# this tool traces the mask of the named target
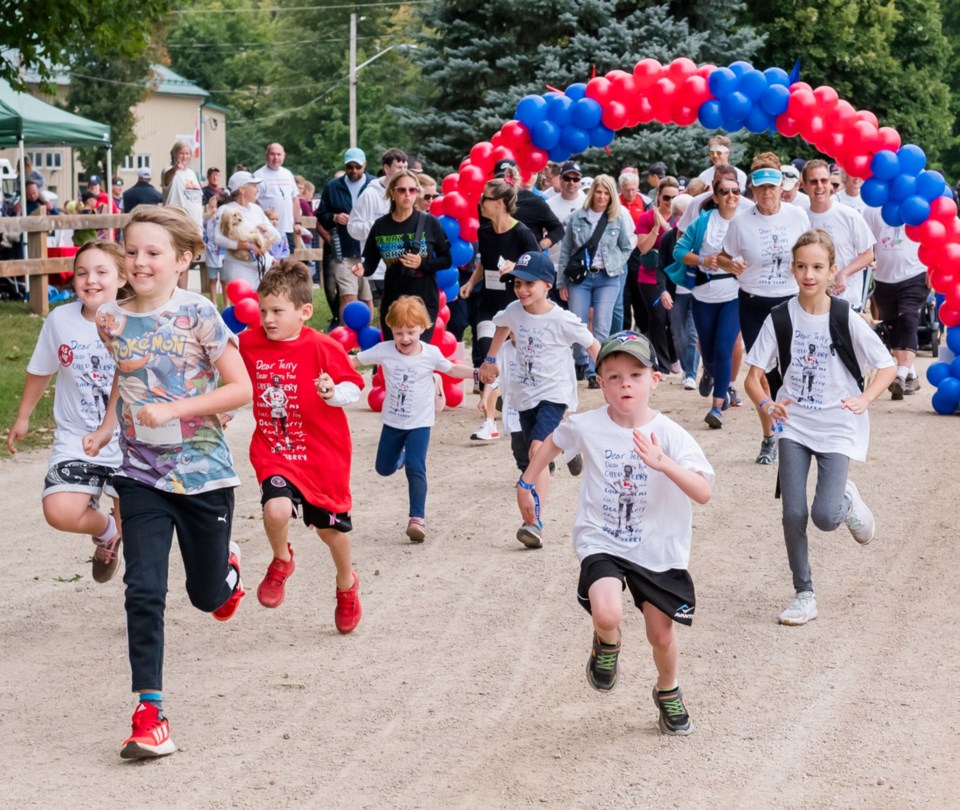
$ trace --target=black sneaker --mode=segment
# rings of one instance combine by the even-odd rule
[[[904,377],[897,375],[892,383],[888,386],[888,390],[892,393],[891,399],[895,401],[903,400],[906,388],[906,381]]]
[[[729,407],[741,407],[742,403],[734,386],[729,386],[728,393],[727,397],[729,401]]]
[[[571,459],[567,464],[568,470],[572,476],[578,476],[582,473],[583,467],[583,460],[582,455],[579,453]]]
[[[598,379],[596,375],[590,375],[588,378],[588,389],[595,390],[600,389],[600,385]]]
[[[608,692],[614,688],[618,680],[618,667],[617,662],[621,646],[619,642],[615,645],[610,645],[602,642],[594,632],[593,637],[592,651],[587,663],[586,672],[587,680],[594,689],[604,692]]]
[[[756,459],[756,464],[767,465],[771,465],[777,460],[777,440],[775,435],[763,438],[760,451]]]
[[[588,366],[585,364],[577,364],[575,367],[575,375],[577,381],[582,381],[586,378],[586,374]]]
[[[682,693],[678,687],[668,692],[661,692],[654,686],[653,693],[653,699],[659,711],[658,725],[661,732],[668,735],[690,735],[693,730],[692,720],[686,710],[683,702]]]
[[[704,369],[699,380],[698,389],[701,396],[706,397],[711,394],[713,387],[713,377]]]

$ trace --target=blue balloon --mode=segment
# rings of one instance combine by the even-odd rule
[[[866,179],[861,188],[861,196],[863,201],[870,207],[878,208],[889,202],[889,183],[874,177]]]
[[[568,86],[565,91],[565,95],[575,102],[585,97],[586,87],[586,83],[575,83]]]
[[[221,316],[224,322],[231,331],[235,334],[239,334],[247,328],[247,325],[241,322],[236,318],[234,306],[228,306],[221,312]]]
[[[436,272],[436,280],[438,288],[443,289],[454,284],[459,282],[459,272],[456,266]]]
[[[930,215],[930,203],[918,194],[905,198],[901,204],[901,213],[906,225],[918,226],[927,220]]]
[[[931,403],[935,411],[941,415],[952,415],[957,410],[958,404],[947,394],[942,394],[939,389],[933,395]]]
[[[762,71],[769,85],[772,86],[776,85],[781,86],[788,87],[790,82],[788,73],[780,67],[772,67]]]
[[[951,378],[957,381],[958,387],[958,391],[960,391],[960,356],[956,356],[951,360],[949,365]]]
[[[710,73],[708,80],[708,86],[713,96],[718,99],[722,99],[737,89],[739,78],[731,69],[724,67],[720,67]]]
[[[381,334],[380,329],[372,326],[366,326],[357,334],[357,341],[361,350],[366,350],[371,348],[381,342]]]
[[[738,60],[730,65],[729,68],[737,77],[741,77],[749,71],[754,69],[750,63],[742,60]]]
[[[900,174],[901,168],[897,154],[890,150],[882,150],[875,153],[871,161],[871,171],[874,178],[886,181],[892,180]]]
[[[549,160],[562,163],[570,158],[571,154],[570,150],[559,143],[557,146],[547,152]]]
[[[723,115],[718,100],[712,99],[703,103],[699,109],[698,114],[699,123],[706,129],[718,129],[722,126],[723,120]]]
[[[926,374],[926,378],[929,384],[936,387],[945,379],[950,376],[950,364],[945,362],[937,362],[928,367]]]
[[[443,293],[444,293],[448,302],[455,302],[459,297],[460,290],[459,283],[457,283],[443,289]]]
[[[572,113],[574,102],[568,96],[561,94],[550,94],[547,104],[547,118],[552,121],[559,127],[566,126],[572,122]]]
[[[768,88],[768,84],[766,78],[763,73],[755,69],[750,69],[741,76],[737,89],[753,101],[759,101]]]
[[[917,175],[923,170],[926,164],[926,157],[924,151],[918,146],[912,144],[908,144],[901,147],[897,152],[897,156],[899,160],[901,172],[912,175]]]
[[[367,304],[358,300],[349,302],[344,308],[343,313],[343,322],[349,328],[358,333],[371,323],[371,311]]]
[[[561,130],[560,126],[552,120],[547,119],[539,122],[530,129],[530,138],[532,143],[539,149],[548,151],[556,146],[559,141]]]
[[[603,125],[600,124],[589,131],[590,146],[600,148],[606,147],[614,140],[615,134],[613,130],[609,129]]]
[[[891,227],[897,228],[905,224],[901,214],[899,202],[890,200],[881,207],[881,215],[884,222]]]
[[[725,117],[724,118],[720,128],[729,133],[737,132],[739,130],[743,128],[743,122]]]
[[[917,194],[930,202],[943,195],[946,188],[946,183],[943,177],[939,172],[930,170],[923,170],[917,177]]]
[[[900,202],[916,194],[916,188],[917,184],[915,175],[905,174],[899,174],[893,181],[890,186],[889,196],[891,200]]]
[[[591,130],[601,122],[602,114],[603,111],[601,106],[596,100],[588,98],[582,98],[575,103],[572,112],[572,123],[581,129],[586,130]]]
[[[515,118],[530,129],[538,122],[544,120],[547,110],[547,101],[542,95],[531,95],[526,96],[519,101],[516,108]]]
[[[960,327],[950,327],[947,331],[947,338],[946,342],[947,346],[955,355],[960,356]]]
[[[774,118],[770,115],[759,105],[755,105],[745,119],[744,124],[749,131],[756,134],[775,129],[776,124]]]
[[[751,110],[753,106],[752,101],[745,95],[739,91],[735,91],[721,99],[721,109],[725,119],[732,121],[739,122],[744,121]]]
[[[760,105],[769,115],[776,116],[783,114],[787,110],[789,101],[790,91],[785,85],[779,84],[774,84],[767,87],[760,99]]]
[[[565,149],[569,150],[569,154],[579,154],[586,150],[590,145],[590,137],[588,131],[576,126],[569,126],[562,129],[560,137],[559,145]]]
[[[458,267],[468,264],[473,258],[474,252],[472,245],[462,239],[457,239],[451,243],[451,252],[452,262],[454,266]]]
[[[454,218],[447,215],[442,215],[438,218],[444,232],[450,242],[459,238],[460,230],[459,222]]]

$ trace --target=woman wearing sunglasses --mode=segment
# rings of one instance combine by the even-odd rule
[[[389,201],[390,211],[375,221],[365,242],[362,264],[353,270],[356,275],[372,276],[382,259],[386,267],[382,300],[380,304],[380,325],[385,340],[391,340],[394,334],[384,318],[391,304],[403,295],[418,296],[423,300],[432,324],[436,321],[439,310],[439,291],[436,280],[436,272],[450,267],[452,261],[449,242],[437,218],[428,213],[416,210],[415,204],[421,191],[417,175],[404,169],[392,176],[387,185],[384,197]],[[422,334],[422,340],[428,342],[433,335],[433,325]]]
[[[704,371],[700,384],[700,395],[713,395],[712,406],[704,420],[712,429],[722,428],[725,400],[733,378],[733,358],[735,346],[740,334],[738,293],[739,285],[731,271],[732,261],[722,257],[722,246],[730,224],[738,211],[741,193],[738,182],[733,175],[720,175],[715,180],[712,197],[704,204],[700,215],[679,239],[672,258],[695,270],[692,308],[703,360]]]
[[[739,318],[745,349],[749,352],[757,338],[764,321],[774,306],[796,295],[800,289],[791,271],[793,246],[801,234],[810,229],[810,221],[806,211],[797,206],[781,203],[782,177],[779,158],[773,152],[766,152],[754,157],[750,176],[756,206],[733,219],[724,238],[721,259],[738,279]],[[759,415],[764,436],[756,462],[765,466],[776,462],[777,450],[773,419],[761,410]],[[765,381],[765,396],[775,398],[781,382],[778,372],[774,370],[767,374]]]
[[[646,324],[646,332],[655,348],[661,373],[666,374],[680,370],[673,344],[667,337],[667,311],[664,304],[670,301],[669,293],[658,285],[657,272],[661,239],[675,224],[672,212],[673,201],[679,194],[679,183],[675,177],[665,176],[660,182],[653,207],[639,216],[636,227],[637,243],[627,271],[635,273],[641,301],[631,300],[637,324]]]

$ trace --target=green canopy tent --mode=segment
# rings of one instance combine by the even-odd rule
[[[15,91],[7,82],[0,80],[0,147],[18,146],[19,154],[20,199],[25,199],[24,145],[106,146],[107,150],[107,177],[112,176],[112,158],[111,135],[109,126],[76,115],[47,103],[29,94]]]

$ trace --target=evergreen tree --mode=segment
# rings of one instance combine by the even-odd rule
[[[615,69],[631,71],[636,61],[649,56],[665,63],[684,55],[699,63],[720,63],[749,58],[761,42],[749,27],[736,24],[744,5],[738,0],[708,0],[700,3],[600,0],[442,0],[421,8],[424,29],[416,56],[431,93],[421,109],[408,106],[397,111],[419,137],[428,157],[448,170],[456,167],[475,142],[488,139],[513,113],[517,102],[528,93],[546,93],[549,86],[559,89]],[[615,172],[626,163],[642,167],[655,160],[665,160],[669,170],[687,174],[699,172],[707,163],[704,152],[707,136],[699,126],[680,128],[650,124],[631,132],[621,132],[607,151],[591,149],[581,157],[586,170]]]

